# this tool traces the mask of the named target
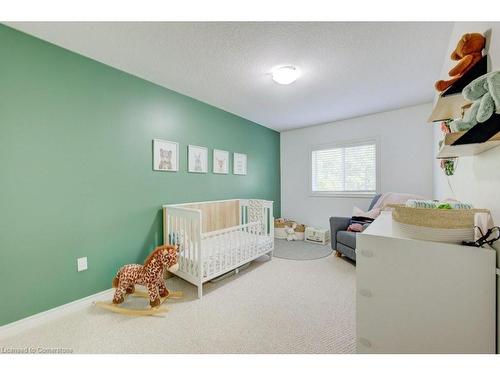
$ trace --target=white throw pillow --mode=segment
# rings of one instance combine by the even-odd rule
[[[371,210],[366,212],[355,206],[353,208],[353,212],[352,216],[357,216],[370,218],[374,219],[378,217],[380,214],[381,209],[379,208],[375,208]]]

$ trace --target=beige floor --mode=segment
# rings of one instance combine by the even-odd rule
[[[318,260],[298,261],[275,258],[268,262],[265,257],[253,263],[249,268],[237,275],[216,283],[207,283],[204,287],[204,296],[202,300],[195,299],[196,288],[177,278],[167,281],[168,289],[185,291],[185,298],[176,301],[170,300],[166,302],[169,312],[163,317],[128,317],[108,312],[92,306],[4,340],[0,341],[0,347],[55,347],[72,348],[75,353],[353,353],[355,349],[355,267],[350,263],[332,255]],[[133,304],[144,303],[142,299],[133,298]]]

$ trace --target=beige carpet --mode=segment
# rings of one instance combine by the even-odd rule
[[[166,304],[170,311],[163,317],[128,317],[105,311],[93,306],[52,321],[13,337],[0,341],[0,347],[54,347],[72,348],[75,353],[353,353],[355,349],[355,267],[348,261],[331,256],[325,258],[307,261],[297,261],[275,258],[269,262],[266,256],[256,261],[245,271],[217,283],[207,283],[204,287],[204,296],[202,300],[195,299],[196,288],[176,277],[167,281],[168,289],[184,291],[186,297],[181,300],[169,300]],[[142,299],[134,298],[133,304],[144,303]]]
[[[281,239],[275,239],[274,257],[293,260],[312,260],[322,258],[329,256],[332,252],[330,244],[324,245],[312,243],[304,241],[289,241]]]

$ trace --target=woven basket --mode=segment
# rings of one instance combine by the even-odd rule
[[[274,223],[274,227],[277,228],[285,228],[287,226],[291,227],[292,226],[294,222],[293,221],[287,220],[283,222],[281,222],[277,220],[275,220]]]
[[[304,233],[305,231],[305,225],[301,224],[297,224],[297,225],[295,229],[296,234],[297,232]]]
[[[299,224],[291,220],[286,220],[283,222],[278,221],[280,220],[275,219],[274,223],[274,227],[277,228],[285,228],[286,226],[291,227],[294,225],[292,224],[297,224],[296,229],[295,227],[295,232],[305,232],[305,225],[301,224]]]
[[[393,208],[392,216],[394,221],[404,224],[412,225],[431,228],[450,229],[470,229],[474,227],[474,217],[476,213],[489,213],[489,210],[485,209],[438,209],[416,208],[411,208],[404,205],[389,205],[387,206]]]

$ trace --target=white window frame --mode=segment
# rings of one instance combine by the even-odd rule
[[[322,144],[310,145],[308,152],[308,158],[309,162],[308,171],[308,189],[310,197],[365,197],[369,198],[373,197],[380,192],[381,159],[380,156],[380,141],[379,137],[353,140],[338,142]],[[341,191],[337,192],[331,191],[323,192],[313,191],[312,182],[312,152],[314,151],[335,148],[340,148],[365,145],[368,144],[375,144],[376,150],[375,162],[376,166],[376,192],[357,192]]]

